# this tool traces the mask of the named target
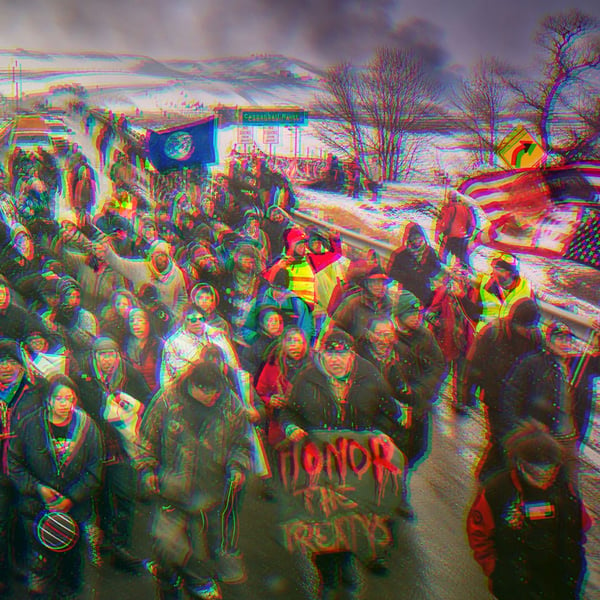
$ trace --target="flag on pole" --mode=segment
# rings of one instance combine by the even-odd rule
[[[459,192],[471,199],[473,206],[480,208],[486,244],[504,250],[522,252],[572,260],[600,269],[600,162],[581,162],[575,164],[541,170],[535,169],[489,173],[465,180],[459,188]]]
[[[148,130],[147,137],[148,156],[153,166],[160,172],[174,169],[178,170],[187,167],[210,164],[216,162],[215,139],[215,116],[199,121],[162,130]]]

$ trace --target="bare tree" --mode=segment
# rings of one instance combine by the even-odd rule
[[[474,149],[477,164],[488,164],[493,167],[496,162],[496,154],[501,134],[501,125],[507,114],[512,93],[503,80],[510,70],[496,58],[485,58],[473,67],[471,74],[462,81],[452,96],[450,101],[453,107],[457,112],[454,118],[458,125],[468,132],[469,141]]]
[[[543,20],[535,40],[543,51],[543,68],[539,80],[529,81],[518,80],[514,77],[507,77],[506,81],[524,105],[533,111],[544,148],[549,155],[569,156],[569,144],[581,147],[586,143],[576,135],[567,136],[561,135],[560,127],[569,126],[565,121],[569,106],[568,96],[576,95],[578,86],[582,85],[588,71],[600,68],[600,39],[596,35],[600,25],[597,19],[574,9],[567,12],[549,16]],[[594,123],[595,101],[593,96],[585,106],[579,105],[579,115],[572,112],[568,115],[571,119],[578,116],[584,120],[589,119]],[[591,136],[598,136],[592,129]]]
[[[362,157],[366,155],[366,141],[364,137],[364,117],[361,113],[358,90],[361,85],[361,77],[357,70],[349,63],[345,62],[330,68],[327,72],[325,78],[325,86],[327,94],[318,99],[315,108],[321,115],[323,119],[318,131],[318,136],[334,151],[349,158]]]
[[[566,106],[574,118],[570,128],[565,133],[561,146],[556,148],[556,152],[568,162],[585,159],[600,159],[600,100],[598,87],[587,86],[572,100],[565,101]]]
[[[414,141],[409,138],[408,134],[432,107],[438,92],[437,86],[432,81],[422,60],[409,50],[382,48],[377,50],[371,61],[364,70],[355,69],[348,62],[337,65],[327,72],[325,80],[326,95],[317,100],[316,108],[326,120],[319,126],[318,135],[331,149],[351,159],[357,160],[363,173],[371,179],[396,180],[407,172],[414,157]]]

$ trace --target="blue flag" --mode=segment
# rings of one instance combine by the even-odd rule
[[[164,130],[156,131],[148,130],[147,137],[148,156],[154,167],[159,171],[163,171],[214,163],[216,159],[215,152],[215,116],[200,121]]]

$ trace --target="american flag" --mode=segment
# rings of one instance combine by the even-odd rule
[[[580,162],[562,167],[508,171],[484,174],[464,181],[459,187],[459,192],[471,200],[480,213],[488,239],[488,244],[502,249],[565,258],[600,269],[600,162]]]

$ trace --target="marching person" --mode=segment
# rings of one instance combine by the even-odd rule
[[[23,356],[19,351],[17,343],[13,339],[4,338],[0,340],[0,535],[0,598],[10,591],[10,583],[11,557],[13,564],[23,561],[23,548],[17,545],[19,523],[15,511],[17,500],[17,492],[9,476],[7,465],[8,446],[15,433],[17,422],[28,414],[38,409],[41,405],[40,389],[27,375],[24,365]]]
[[[160,300],[172,311],[176,318],[181,318],[185,304],[188,300],[183,273],[179,266],[171,258],[169,244],[161,240],[156,240],[151,245],[145,260],[124,258],[118,255],[108,243],[96,244],[93,249],[99,258],[106,261],[116,272],[120,273],[127,279],[132,282],[137,292],[145,284],[153,284],[156,288]]]
[[[9,476],[19,492],[19,509],[24,518],[29,555],[27,587],[30,599],[64,598],[72,600],[79,592],[83,582],[83,533],[94,528],[95,522],[93,499],[101,484],[103,456],[101,434],[89,416],[77,406],[79,393],[73,381],[64,375],[56,375],[50,380],[43,406],[19,421],[9,447],[8,460]],[[76,523],[81,535],[71,548],[48,549],[40,535],[41,519],[47,512],[68,513]]]
[[[110,420],[110,403],[123,392],[141,404],[140,411],[148,404],[151,395],[150,390],[143,377],[122,355],[117,342],[108,337],[98,337],[92,347],[87,365],[75,379],[81,394],[81,406],[90,416],[101,430],[105,444],[104,476],[99,514],[101,527],[104,534],[104,547],[110,556],[111,563],[117,568],[137,574],[141,568],[141,561],[131,554],[131,532],[135,507],[136,477],[121,434],[118,430],[118,424]]]
[[[508,253],[499,253],[491,260],[492,272],[481,277],[479,284],[475,286],[476,298],[476,310],[479,314],[476,330],[477,334],[484,326],[499,317],[503,317],[509,314],[517,301],[526,298],[534,300],[534,295],[530,282],[520,274],[518,258]]]
[[[358,281],[360,288],[359,292],[345,299],[333,314],[332,318],[337,327],[347,332],[356,340],[362,335],[371,318],[389,316],[392,304],[389,298],[387,286],[389,279],[380,267],[376,266],[367,270]]]
[[[242,561],[237,546],[237,509],[240,493],[250,466],[250,442],[249,423],[239,400],[232,391],[219,367],[209,360],[192,365],[172,386],[165,389],[154,398],[144,416],[140,434],[142,447],[136,464],[144,492],[157,500],[152,532],[154,543],[158,597],[162,600],[180,599],[180,581],[191,598],[202,600],[220,600],[221,594],[217,579],[230,581],[223,573],[231,570],[231,563]],[[212,558],[217,560],[219,573],[214,573],[209,564]]]
[[[449,253],[454,255],[457,259],[467,266],[469,266],[468,258],[469,254],[469,241],[476,225],[476,221],[473,209],[465,202],[460,200],[456,191],[450,190],[448,201],[442,207],[436,224],[435,237],[440,246],[440,255],[443,261],[447,261]]]
[[[426,456],[429,446],[431,423],[430,415],[445,371],[444,357],[435,337],[428,328],[423,325],[422,305],[413,293],[404,290],[396,300],[392,313],[397,330],[396,357],[397,365],[395,397],[404,404],[409,406],[411,415],[407,434],[408,438],[402,449],[406,455],[409,468],[413,468]],[[398,387],[404,383],[404,388]]]
[[[387,268],[387,273],[390,279],[397,281],[403,289],[412,292],[425,308],[429,307],[433,299],[435,289],[440,285],[443,278],[442,266],[436,252],[428,242],[426,235],[421,226],[414,222],[408,222],[405,226],[401,239],[401,244],[390,257]]]
[[[160,385],[164,387],[174,381],[183,369],[196,362],[203,347],[210,343],[218,345],[223,351],[229,366],[235,369],[240,368],[238,355],[227,337],[220,331],[206,324],[203,315],[196,306],[189,304],[184,310],[184,318],[181,327],[165,340],[162,352],[160,367]]]
[[[534,419],[546,427],[563,448],[563,464],[572,484],[577,486],[577,467],[580,442],[585,433],[580,415],[587,415],[591,407],[587,406],[578,412],[576,405],[577,395],[570,369],[569,361],[577,355],[577,347],[572,332],[563,322],[554,322],[547,327],[544,345],[525,356],[506,380],[501,400],[500,424],[505,438],[524,421]]]
[[[310,435],[310,431],[327,429],[366,430],[378,429],[386,433],[398,428],[403,418],[400,407],[392,396],[388,385],[374,366],[354,352],[352,338],[347,332],[334,329],[324,336],[320,351],[316,354],[315,361],[294,378],[287,402],[281,407],[280,422],[287,441],[297,442]],[[353,553],[345,551],[327,553],[314,553],[303,576],[307,578],[306,584],[310,584],[311,569],[317,569],[322,583],[317,598],[329,598],[341,586],[356,598],[360,592],[360,579]]]
[[[539,425],[529,424],[518,430],[507,442],[509,468],[487,482],[478,494],[470,510],[467,520],[468,539],[475,558],[489,579],[490,590],[498,600],[579,600],[586,570],[584,546],[586,533],[591,523],[580,498],[563,473],[564,454],[560,444]]]
[[[541,348],[541,331],[539,327],[540,315],[537,305],[531,299],[519,299],[513,306],[513,310],[504,317],[489,324],[476,336],[474,343],[467,354],[462,396],[467,401],[473,394],[478,395],[485,412],[488,432],[488,443],[477,469],[478,478],[482,480],[505,466],[502,440],[507,431],[503,425],[507,418],[503,416],[504,408],[502,401],[505,385],[516,364],[525,356]]]

